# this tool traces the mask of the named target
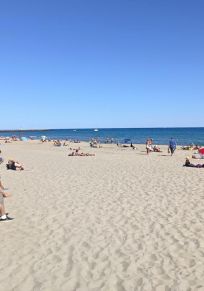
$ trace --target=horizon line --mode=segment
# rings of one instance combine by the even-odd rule
[[[62,130],[88,130],[97,129],[101,130],[106,129],[168,129],[185,128],[204,128],[204,126],[161,126],[163,127],[159,126],[161,127],[90,127],[84,128],[86,127],[76,128],[46,128],[48,129],[43,128],[33,129],[34,128],[28,129],[0,129],[0,132],[13,132],[34,131],[45,131]]]

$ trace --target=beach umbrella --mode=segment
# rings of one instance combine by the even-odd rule
[[[202,155],[204,155],[204,148],[200,148],[202,149],[199,149],[199,153]]]

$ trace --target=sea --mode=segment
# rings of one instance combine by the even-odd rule
[[[113,128],[79,129],[60,129],[38,130],[26,130],[4,131],[0,131],[0,136],[8,137],[13,136],[30,138],[36,139],[40,139],[42,135],[50,139],[65,139],[72,140],[89,141],[92,139],[98,139],[102,142],[109,141],[112,139],[113,142],[125,143],[144,144],[147,138],[152,138],[154,143],[160,145],[164,145],[168,144],[170,137],[174,138],[179,145],[187,145],[192,143],[196,145],[204,145],[204,127],[193,128],[189,128],[185,127],[186,128]]]

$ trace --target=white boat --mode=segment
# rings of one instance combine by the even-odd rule
[[[98,129],[94,129],[95,132],[100,131]]]

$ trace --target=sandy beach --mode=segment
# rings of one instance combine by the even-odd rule
[[[83,151],[97,154],[89,157],[68,157],[68,147],[55,147],[49,143],[41,144],[35,140],[31,142],[15,142],[1,145],[2,155],[5,161],[12,158],[21,161],[25,166],[25,171],[8,171],[3,163],[0,167],[0,174],[4,185],[13,195],[5,200],[6,209],[14,220],[0,223],[1,242],[0,255],[0,291],[134,291],[138,290],[175,291],[185,291],[204,290],[204,169],[186,168],[182,166],[186,157],[189,153],[178,149],[173,157],[167,154],[167,147],[162,147],[163,153],[152,153],[147,157],[144,145],[138,145],[136,150],[119,148],[115,145],[105,145],[99,149],[91,149],[87,143],[79,144]]]

